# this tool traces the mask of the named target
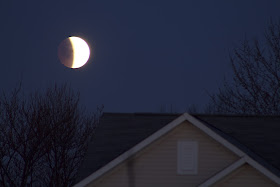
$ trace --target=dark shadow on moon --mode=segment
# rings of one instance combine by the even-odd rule
[[[74,52],[73,47],[71,43],[70,38],[66,38],[68,39],[63,40],[60,44],[58,48],[58,56],[62,64],[63,64],[67,67],[72,68],[73,64],[74,56]]]

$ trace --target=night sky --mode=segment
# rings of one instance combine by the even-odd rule
[[[90,110],[94,111],[97,105],[104,104],[106,112],[160,112],[160,105],[172,106],[176,112],[183,112],[193,103],[201,108],[210,101],[207,92],[212,93],[216,92],[225,76],[230,78],[229,52],[245,38],[250,39],[262,36],[266,27],[271,19],[275,21],[280,20],[280,0],[241,0],[221,1],[157,0],[126,1],[110,0],[50,1],[0,0],[1,61],[0,74],[0,89],[6,92],[14,88],[22,81],[24,91],[28,93],[37,90],[41,90],[55,83],[69,83],[73,89],[81,93],[81,102]],[[83,38],[89,43],[91,50],[91,56],[89,62],[83,67],[79,69],[69,69],[61,64],[57,55],[57,49],[60,42],[70,36],[78,36]]]

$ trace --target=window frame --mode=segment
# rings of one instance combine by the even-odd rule
[[[177,142],[177,174],[182,175],[194,175],[198,173],[198,143],[197,141],[193,141],[181,140]],[[192,151],[189,155],[186,151],[189,151],[187,150]],[[184,160],[184,157],[188,157],[186,158],[190,160]],[[190,163],[194,165],[187,165],[189,161]]]

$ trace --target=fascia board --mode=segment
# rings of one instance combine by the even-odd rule
[[[73,186],[76,187],[80,187],[88,185],[91,182],[110,170],[127,159],[128,158],[136,153],[151,143],[170,131],[180,124],[185,121],[185,119],[184,115],[182,115],[177,118],[147,138],[135,146],[116,158],[98,170],[81,181],[75,185]]]

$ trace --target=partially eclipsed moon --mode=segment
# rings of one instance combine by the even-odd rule
[[[82,39],[78,37],[69,37],[61,42],[58,48],[58,56],[62,64],[63,64],[67,67],[72,68],[79,68],[83,66],[88,60],[90,55],[90,50],[88,44]]]

